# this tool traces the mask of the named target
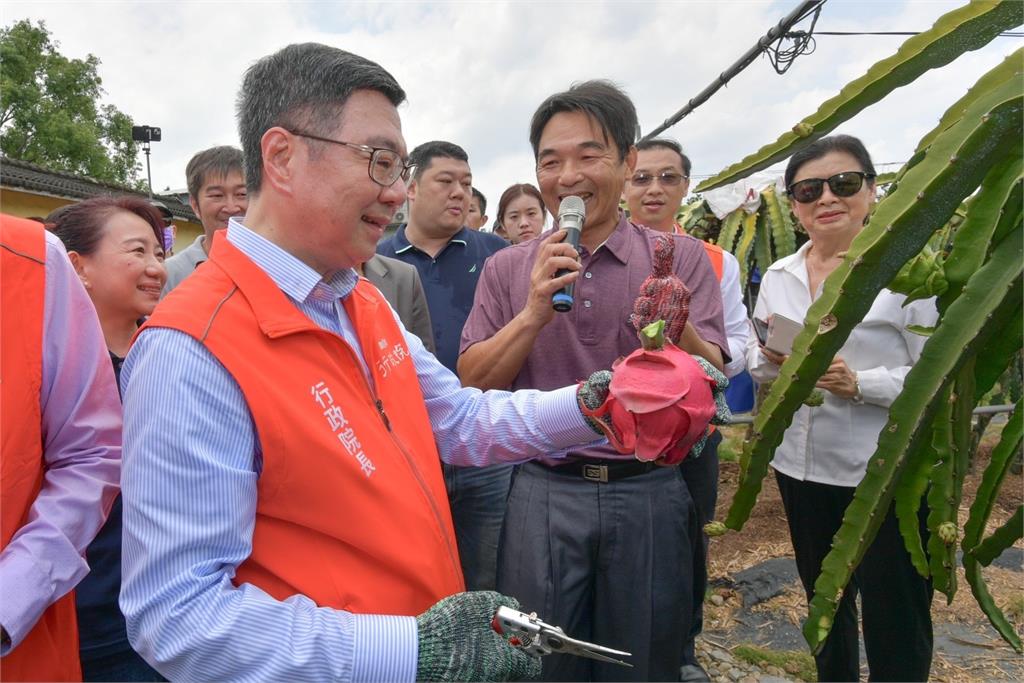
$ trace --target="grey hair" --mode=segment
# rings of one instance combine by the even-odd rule
[[[239,133],[243,151],[247,189],[253,195],[259,191],[262,181],[261,140],[266,131],[275,126],[290,128],[300,126],[323,136],[332,132],[349,97],[355,90],[370,90],[380,92],[396,107],[406,100],[406,94],[392,75],[378,64],[358,55],[317,43],[291,44],[256,62],[246,71],[236,104]]]

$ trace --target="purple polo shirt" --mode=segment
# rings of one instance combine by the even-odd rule
[[[643,281],[652,272],[654,247],[660,233],[629,222],[622,214],[618,225],[606,241],[592,254],[580,247],[581,270],[575,286],[573,310],[566,313],[556,313],[553,320],[539,333],[532,350],[510,388],[553,389],[581,381],[597,370],[611,368],[613,362],[640,347],[639,338],[628,318]],[[485,265],[477,287],[472,309],[462,332],[460,353],[475,343],[491,338],[525,307],[529,291],[531,270],[542,242],[549,231],[539,237],[502,250],[491,256]],[[689,319],[702,339],[719,347],[725,359],[729,359],[719,283],[703,247],[694,237],[673,235],[676,245],[674,258],[675,272],[689,288],[692,295]],[[576,456],[605,459],[614,458],[629,459],[608,446],[571,451]]]

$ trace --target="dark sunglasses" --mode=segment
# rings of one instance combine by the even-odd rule
[[[875,175],[857,171],[838,173],[826,179],[815,178],[805,179],[792,184],[787,189],[787,193],[791,198],[800,203],[808,203],[818,200],[822,195],[825,183],[827,183],[832,193],[838,197],[849,197],[855,195],[862,187],[865,180],[873,180]]]
[[[641,172],[631,176],[631,183],[636,186],[644,187],[650,185],[656,178],[662,186],[678,186],[684,179],[688,179],[686,176],[670,172],[664,172],[657,175],[653,175],[648,173]]]

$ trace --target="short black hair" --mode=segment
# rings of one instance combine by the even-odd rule
[[[422,173],[428,169],[435,158],[451,158],[468,163],[468,156],[464,149],[453,143],[439,140],[422,143],[413,149],[409,156],[409,164],[414,165],[413,180],[418,179]]]
[[[244,176],[243,154],[240,149],[230,146],[217,146],[196,153],[190,160],[186,167],[186,179],[189,196],[198,201],[200,191],[205,184],[208,177],[226,178],[232,171]]]
[[[554,115],[565,112],[582,112],[594,119],[601,127],[606,139],[613,141],[618,150],[620,161],[624,160],[635,140],[638,129],[638,121],[635,107],[626,93],[612,82],[605,80],[592,80],[572,85],[569,90],[549,96],[538,108],[532,118],[530,128],[530,140],[536,161],[539,153],[539,143],[544,129]]]
[[[406,94],[392,75],[377,63],[355,54],[322,44],[305,43],[288,45],[277,52],[259,60],[246,71],[237,101],[237,120],[244,158],[245,176],[248,192],[258,194],[262,180],[261,140],[266,131],[275,126],[290,128],[300,127],[317,134],[326,136],[332,133],[349,97],[357,90],[369,90],[381,93],[396,107],[405,100]]]
[[[680,157],[683,173],[688,179],[691,173],[691,162],[687,155],[683,152],[681,145],[676,141],[668,138],[654,138],[652,139],[639,141],[636,145],[638,151],[661,148],[670,150],[674,152]]]
[[[472,187],[472,193],[473,197],[477,198],[480,206],[480,211],[481,215],[486,215],[487,200],[483,193],[475,187]]]
[[[800,167],[809,162],[823,157],[832,152],[841,152],[846,153],[855,158],[860,166],[863,173],[875,177],[876,172],[870,156],[863,143],[860,139],[849,135],[835,135],[821,138],[793,154],[788,161],[784,176],[784,183],[787,188],[791,185]]]

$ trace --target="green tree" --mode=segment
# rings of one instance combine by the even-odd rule
[[[84,60],[67,58],[58,51],[59,43],[53,41],[44,23],[33,24],[25,19],[0,30],[0,149],[6,156],[103,181],[138,186],[139,163],[137,159],[137,144],[131,140],[132,119],[112,105],[101,105],[97,102],[104,91],[98,71],[100,60],[90,53]]]

